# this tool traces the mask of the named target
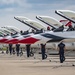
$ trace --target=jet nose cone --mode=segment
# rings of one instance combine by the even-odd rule
[[[31,44],[33,44],[38,41],[40,40],[32,37],[27,37],[29,38],[26,38],[22,40],[19,41],[19,43]]]

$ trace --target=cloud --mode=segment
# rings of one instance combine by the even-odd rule
[[[26,12],[32,7],[31,4],[27,3],[27,1],[25,0],[0,0],[0,12],[2,15],[0,15],[1,16],[4,14],[5,17],[5,15],[14,14],[20,14]]]
[[[15,2],[15,0],[0,0],[0,4],[4,5],[5,4],[11,4]]]
[[[27,4],[27,0],[0,0],[0,8],[2,8],[3,9],[12,7],[13,8],[19,8],[23,7],[24,8],[28,8],[32,6],[28,3]]]
[[[0,0],[0,26],[3,25],[12,25],[16,26],[20,28],[20,27],[24,29],[27,29],[24,24],[21,23],[15,20],[14,21],[14,16],[23,16],[27,17],[31,19],[35,19],[36,21],[35,16],[38,15],[42,15],[54,17],[58,19],[59,19],[59,15],[58,17],[54,12],[55,10],[62,9],[68,9],[75,10],[74,7],[75,9],[75,1],[73,0],[61,0],[63,1],[59,0]]]
[[[4,4],[2,5],[7,4],[5,5],[14,4],[15,3],[19,5],[24,2],[26,2],[26,0],[0,0],[0,4]]]

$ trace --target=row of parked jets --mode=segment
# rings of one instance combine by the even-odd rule
[[[66,25],[64,25],[54,18],[53,17],[45,16],[36,16],[37,19],[44,23],[45,23],[45,25],[52,27],[52,30],[48,30],[48,32],[46,26],[44,26],[38,22],[27,18],[22,16],[15,16],[14,18],[19,21],[28,26],[34,29],[35,30],[37,31],[32,33],[27,32],[22,35],[21,33],[20,35],[20,30],[14,28],[10,26],[6,26],[1,28],[0,31],[0,43],[7,44],[26,44],[27,51],[29,54],[30,50],[30,45],[31,47],[36,45],[39,44],[40,44],[42,53],[42,59],[45,59],[45,46],[50,48],[54,47],[56,49],[59,42],[63,41],[66,45],[66,49],[71,49],[71,50],[75,49],[75,32],[74,30],[70,31],[67,31],[67,29]],[[56,10],[55,13],[64,18],[70,21],[67,23],[67,27],[71,22],[74,23],[75,23],[75,12],[70,10]]]

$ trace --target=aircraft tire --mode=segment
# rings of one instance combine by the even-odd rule
[[[47,58],[47,54],[45,54],[45,60]]]
[[[64,56],[63,61],[65,61],[65,57]]]
[[[20,56],[24,55],[23,54],[23,52],[20,52]]]
[[[6,52],[7,55],[9,53],[7,49]]]
[[[32,52],[30,52],[30,56],[33,57],[34,55],[34,53]]]

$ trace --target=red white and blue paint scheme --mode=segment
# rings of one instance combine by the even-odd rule
[[[41,44],[42,42],[44,44],[48,42],[59,42],[63,40],[65,42],[74,42],[75,40],[75,31],[70,31],[56,32],[55,32],[50,31],[46,32],[34,35],[24,39],[18,42],[21,43],[32,44],[36,43],[36,42]]]

